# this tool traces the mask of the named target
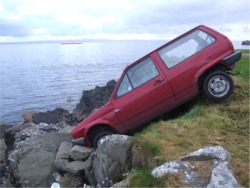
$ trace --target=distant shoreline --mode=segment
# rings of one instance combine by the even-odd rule
[[[134,40],[120,40],[102,39],[87,39],[85,40],[77,40],[77,42],[70,42],[72,41],[66,42],[58,40],[44,41],[34,41],[16,42],[0,42],[0,45],[11,45],[18,44],[16,45],[27,44],[61,44],[65,45],[70,44],[80,44],[87,43],[110,42],[128,42],[135,41],[133,42],[140,41],[160,41],[164,41],[165,44],[168,40],[159,39],[151,40],[140,40],[142,39]],[[237,50],[246,49],[250,49],[250,46],[248,45],[242,45],[242,41],[232,41],[233,44],[235,49]]]

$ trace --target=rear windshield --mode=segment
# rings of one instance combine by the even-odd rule
[[[210,35],[201,30],[197,30],[187,35],[165,47],[159,50],[158,53],[168,68],[171,68],[198,52],[215,42],[215,39]]]

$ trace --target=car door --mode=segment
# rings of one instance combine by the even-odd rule
[[[202,67],[206,66],[209,60],[207,57],[211,56],[210,51],[212,52],[215,50],[208,50],[214,47],[211,46],[215,41],[215,39],[207,33],[203,31],[199,30],[195,30],[170,44],[160,49],[158,53],[165,65],[165,69],[163,68],[164,72],[168,73],[168,78],[169,82],[173,89],[177,102],[185,100],[196,94],[198,91],[198,86],[197,88],[198,83],[196,83],[196,77],[198,70]]]
[[[113,107],[117,116],[124,126],[129,130],[135,128],[140,125],[154,118],[168,108],[168,106],[174,102],[174,98],[173,93],[165,77],[161,72],[151,57],[147,57],[142,60],[131,67],[124,72],[117,88],[116,95],[112,102]]]

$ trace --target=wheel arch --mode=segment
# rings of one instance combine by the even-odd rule
[[[225,72],[230,69],[225,65],[221,63],[216,64],[215,66],[211,67],[201,74],[198,78],[197,86],[199,90],[202,89],[203,83],[206,77],[211,73],[215,71],[225,71]]]
[[[119,132],[110,126],[106,124],[96,124],[96,125],[91,127],[88,131],[87,134],[88,140],[92,147],[94,139],[97,134],[102,131],[109,131],[114,133],[118,133]]]

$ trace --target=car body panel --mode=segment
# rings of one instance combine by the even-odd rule
[[[137,88],[130,92],[118,98],[113,95],[112,104],[116,112],[117,116],[122,123],[128,130],[136,128],[140,124],[147,122],[153,116],[157,116],[163,107],[171,105],[174,101],[174,96],[171,88],[169,85],[167,80],[161,70],[156,66],[159,72],[159,75],[155,77],[146,83]],[[122,79],[120,79],[117,85],[119,85]],[[116,88],[114,94],[115,94],[118,88]],[[154,58],[152,55],[151,57],[153,60]],[[126,72],[124,72],[122,78]]]
[[[231,42],[227,37],[212,29],[201,25],[183,34],[146,55],[130,65],[124,70],[116,85],[108,103],[84,120],[73,129],[71,133],[72,137],[76,139],[82,137],[86,138],[86,145],[92,146],[92,144],[88,137],[93,136],[87,133],[95,134],[92,130],[98,126],[105,126],[110,130],[120,133],[126,133],[140,126],[166,112],[182,104],[198,94],[199,90],[199,79],[208,71],[219,65],[224,67],[225,70],[233,69],[235,62],[240,59],[241,54],[235,53]]]

